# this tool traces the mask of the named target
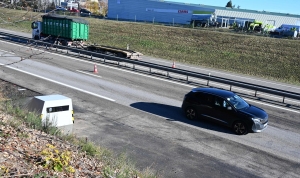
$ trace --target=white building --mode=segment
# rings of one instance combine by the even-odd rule
[[[219,22],[226,25],[231,23],[235,20],[247,20],[251,21],[255,20],[263,22],[265,24],[269,24],[277,26],[281,26],[283,24],[288,24],[295,25],[300,23],[300,16],[293,14],[288,14],[272,12],[241,9],[235,9],[223,7],[211,6],[204,5],[200,4],[196,4],[178,3],[169,1],[159,0],[108,0],[108,13],[107,17],[111,19],[125,20],[134,21],[143,21],[154,22],[167,23],[186,24],[190,24],[191,20],[191,16],[194,14],[214,14]]]

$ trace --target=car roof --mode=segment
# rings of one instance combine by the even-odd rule
[[[219,96],[225,98],[235,95],[236,94],[230,91],[216,88],[195,88],[191,90],[193,91],[191,92],[198,92],[207,93]]]

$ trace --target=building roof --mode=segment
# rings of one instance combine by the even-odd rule
[[[272,12],[266,11],[253,10],[243,9],[232,8],[216,6],[213,6],[201,4],[184,3],[168,1],[160,0],[151,0],[149,1],[154,1],[164,3],[168,3],[180,5],[184,5],[196,7],[208,8],[222,10],[235,11],[239,12],[254,13],[258,14],[273,15],[278,16],[293,17],[300,18],[300,15],[287,13]]]

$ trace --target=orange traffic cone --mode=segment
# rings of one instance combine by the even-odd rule
[[[173,60],[172,68],[176,68],[175,63]]]
[[[94,68],[94,73],[98,73],[97,66],[95,63]]]

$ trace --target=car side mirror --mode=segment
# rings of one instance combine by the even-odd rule
[[[228,105],[227,110],[232,110],[232,108],[233,107],[229,106]]]

